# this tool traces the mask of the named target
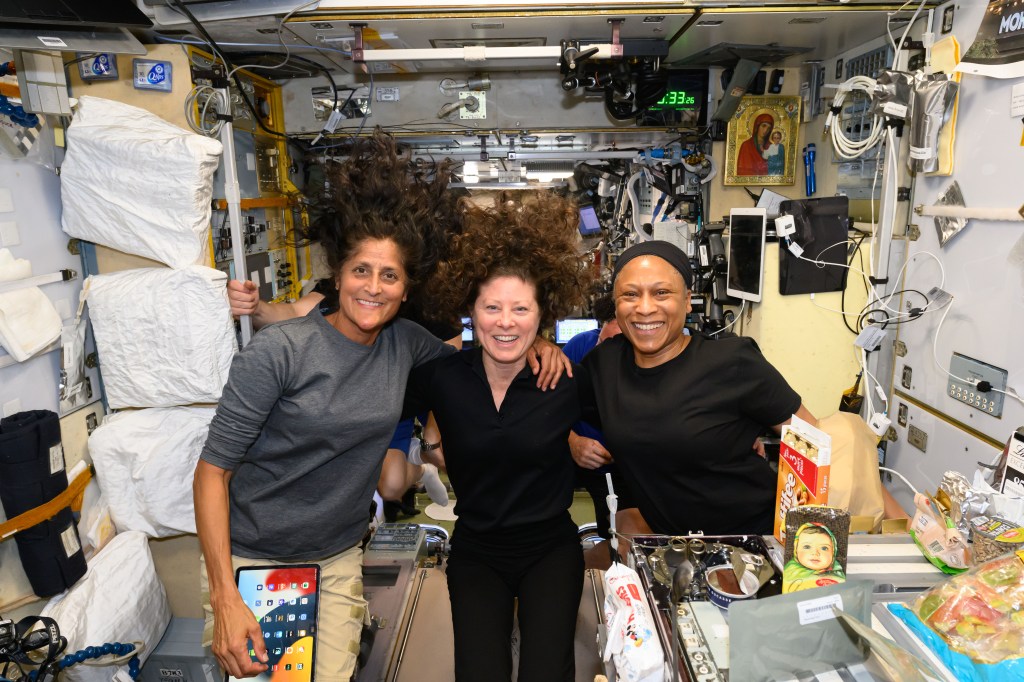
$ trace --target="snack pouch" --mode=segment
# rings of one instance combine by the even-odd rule
[[[607,633],[607,643],[603,655],[604,661],[613,660],[618,680],[625,682],[663,682],[665,659],[655,626],[654,618],[643,592],[639,577],[635,571],[620,563],[613,563],[604,576],[605,599],[604,610]]]
[[[977,565],[967,572],[952,578],[924,593],[915,601],[914,610],[921,620],[941,636],[953,650],[966,654],[975,662],[991,664],[1024,656],[1024,550]]]
[[[945,573],[954,574],[963,572],[970,563],[970,552],[964,539],[948,516],[942,511],[932,499],[922,494],[916,494],[915,499],[916,511],[910,526],[910,535],[921,550],[926,559]]]

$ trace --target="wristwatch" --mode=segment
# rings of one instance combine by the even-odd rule
[[[442,446],[442,442],[433,443],[429,443],[425,441],[421,441],[421,450],[424,451],[429,452],[440,449]]]

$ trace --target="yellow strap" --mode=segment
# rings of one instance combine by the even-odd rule
[[[39,506],[29,510],[5,522],[0,525],[0,541],[4,540],[53,517],[62,510],[70,506],[75,510],[80,510],[82,497],[86,486],[92,478],[91,469],[87,470],[74,479],[65,490],[49,501]]]

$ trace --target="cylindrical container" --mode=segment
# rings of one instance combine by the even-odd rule
[[[978,564],[1001,555],[1019,550],[1024,548],[1024,529],[1009,521],[996,517],[978,516],[970,520],[973,547],[972,560],[974,564]]]

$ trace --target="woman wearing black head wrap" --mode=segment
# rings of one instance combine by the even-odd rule
[[[617,319],[623,334],[600,345],[585,358],[584,405],[588,417],[599,420],[611,452],[629,484],[642,515],[655,532],[674,534],[699,531],[711,534],[771,533],[776,474],[750,446],[765,427],[781,428],[795,414],[813,423],[814,419],[795,392],[749,338],[712,339],[682,332],[689,311],[693,276],[688,257],[672,243],[648,240],[626,250],[616,261],[613,283]]]

